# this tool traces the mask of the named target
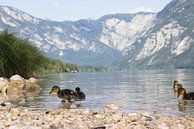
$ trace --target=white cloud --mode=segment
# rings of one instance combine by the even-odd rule
[[[132,9],[129,10],[129,13],[133,13],[142,12],[154,12],[151,8],[139,7]]]

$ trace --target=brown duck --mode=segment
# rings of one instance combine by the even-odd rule
[[[53,93],[57,94],[58,97],[64,100],[68,100],[66,101],[70,102],[72,101],[75,100],[75,95],[76,95],[74,91],[70,89],[63,89],[61,90],[59,86],[53,86],[50,93],[49,94]]]

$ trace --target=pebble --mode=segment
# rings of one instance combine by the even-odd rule
[[[5,103],[1,103],[1,106],[4,107],[7,105]]]
[[[34,109],[32,110],[27,108],[21,107],[14,107],[10,106],[10,107],[5,106],[0,109],[0,128],[21,129],[19,128],[33,129],[37,129],[41,128],[46,129],[61,129],[65,128],[72,129],[131,129],[148,129],[146,128],[155,129],[190,129],[194,128],[194,118],[190,116],[178,117],[180,116],[167,116],[159,115],[159,113],[156,114],[158,118],[156,119],[155,113],[131,113],[127,114],[119,111],[112,111],[118,109],[118,106],[114,104],[106,106],[103,110],[78,109],[66,109],[62,108],[50,109]]]
[[[18,116],[20,113],[19,109],[15,108],[12,108],[10,111],[10,113],[14,116]]]

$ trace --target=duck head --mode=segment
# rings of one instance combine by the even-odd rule
[[[58,86],[53,86],[49,94],[54,93],[59,93],[60,91],[60,87]]]
[[[76,93],[78,93],[82,90],[78,87],[76,87],[75,90]]]
[[[174,80],[174,85],[177,85],[178,83],[178,81],[176,80]]]
[[[184,98],[184,97],[186,94],[186,90],[183,88],[179,88],[178,91],[178,96],[176,97],[180,98],[178,97]]]

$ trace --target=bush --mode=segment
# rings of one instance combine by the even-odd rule
[[[0,33],[0,76],[9,77],[15,74],[18,74],[24,77],[28,77],[33,74],[36,70],[44,64],[45,58],[42,54],[37,47],[33,46],[29,41],[22,39],[17,38],[14,34],[8,32],[8,31],[4,31]]]

